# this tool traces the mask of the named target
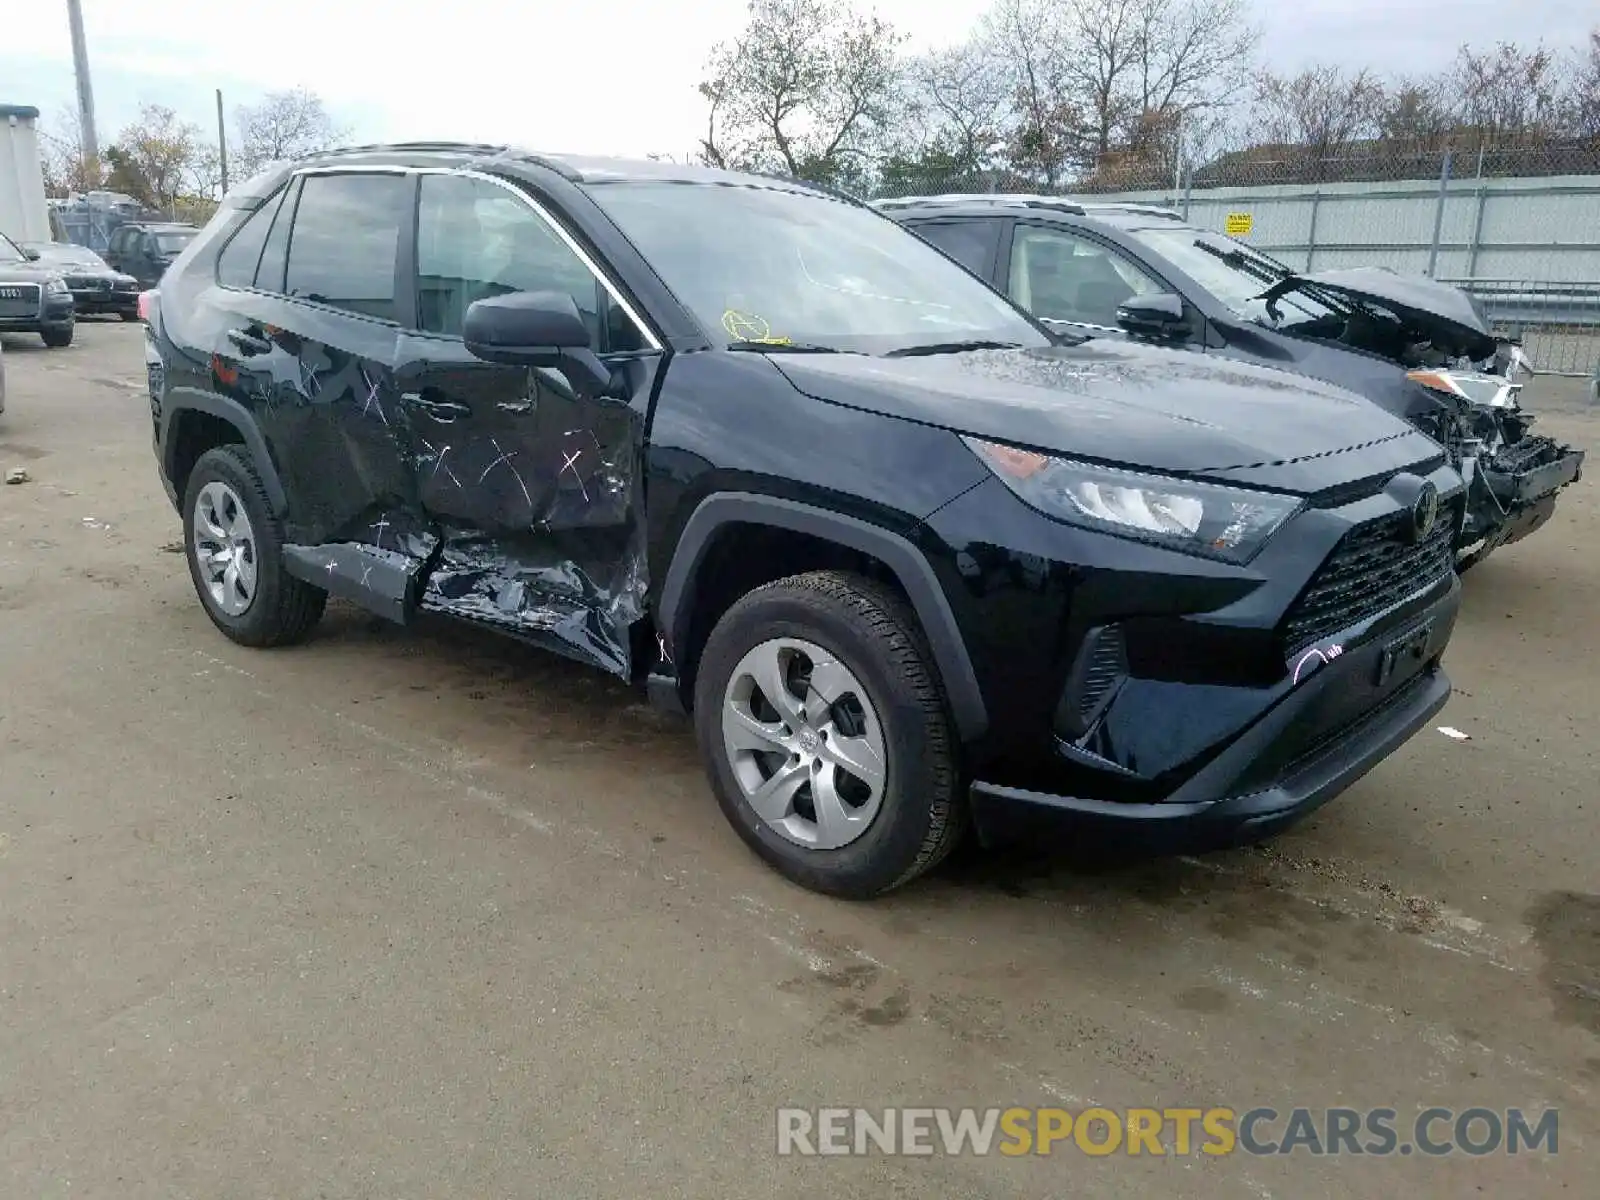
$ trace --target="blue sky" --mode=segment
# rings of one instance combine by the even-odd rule
[[[252,102],[266,91],[303,85],[319,93],[357,140],[446,137],[512,142],[552,150],[619,154],[688,153],[696,143],[705,110],[694,90],[710,45],[739,31],[744,0],[699,0],[684,6],[655,0],[613,0],[601,9],[553,0],[391,0],[381,5],[342,0],[138,0],[83,0],[101,139],[111,141],[144,100],[172,106],[186,119],[214,129],[213,88],[222,87],[228,106]],[[1389,72],[1426,71],[1446,63],[1462,40],[1486,46],[1499,39],[1574,45],[1598,19],[1592,6],[1552,0],[1526,0],[1512,8],[1500,0],[1293,0],[1284,4],[1254,0],[1267,62],[1289,71],[1319,59],[1371,64]],[[37,105],[47,129],[71,110],[74,94],[66,9],[62,0],[8,0],[0,59],[0,102]],[[989,0],[879,0],[876,9],[922,47],[959,41]]]

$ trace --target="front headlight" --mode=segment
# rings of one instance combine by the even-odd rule
[[[1516,410],[1519,406],[1517,395],[1522,385],[1503,376],[1484,373],[1431,368],[1409,371],[1407,378],[1432,391],[1464,399],[1470,403],[1484,407]]]
[[[1300,506],[1300,500],[1289,496],[1097,466],[969,437],[963,439],[985,464],[1024,502],[1050,517],[1098,531],[1147,541],[1177,550],[1239,564],[1247,562]]]
[[[47,284],[45,289],[48,293],[55,294],[69,294],[69,289],[65,279],[58,276],[50,279]]]

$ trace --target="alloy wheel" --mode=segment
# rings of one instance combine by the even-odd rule
[[[248,516],[237,493],[224,482],[214,480],[201,487],[196,499],[193,524],[194,554],[201,580],[215,606],[226,615],[237,617],[245,612],[255,598],[258,573],[256,538]]]
[[[866,832],[881,808],[887,781],[886,745],[881,722],[863,684],[834,655],[807,640],[780,638],[762,642],[745,653],[725,687],[722,717],[723,740],[735,780],[751,808],[768,827],[789,841],[809,849],[832,850],[852,843]]]

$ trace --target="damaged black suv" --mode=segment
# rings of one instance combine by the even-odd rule
[[[940,860],[970,826],[987,842],[1065,819],[1129,827],[1152,846],[1213,844],[1265,835],[1337,794],[1406,740],[1444,704],[1451,689],[1440,662],[1460,604],[1450,547],[1464,486],[1434,441],[1357,397],[1301,377],[1132,343],[1068,345],[893,221],[849,199],[791,181],[664,164],[558,158],[493,147],[417,144],[338,151],[268,172],[237,189],[167,274],[146,310],[153,437],[163,483],[182,517],[191,576],[208,617],[235,642],[264,647],[306,638],[332,594],[402,623],[423,609],[504,631],[639,683],[662,703],[691,710],[715,795],[740,836],[786,876],[832,894],[867,897],[904,883]]]

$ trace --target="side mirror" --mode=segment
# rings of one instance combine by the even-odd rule
[[[479,300],[470,305],[464,318],[463,336],[467,349],[475,356],[488,362],[561,369],[576,390],[605,395],[612,389],[612,372],[591,350],[591,334],[571,295],[555,292],[518,292]]]
[[[39,261],[42,253],[32,248],[24,248],[22,251],[24,258],[29,261]]]
[[[1120,327],[1133,336],[1167,339],[1179,336],[1188,330],[1183,303],[1180,297],[1170,292],[1131,297],[1117,308],[1117,320]]]

